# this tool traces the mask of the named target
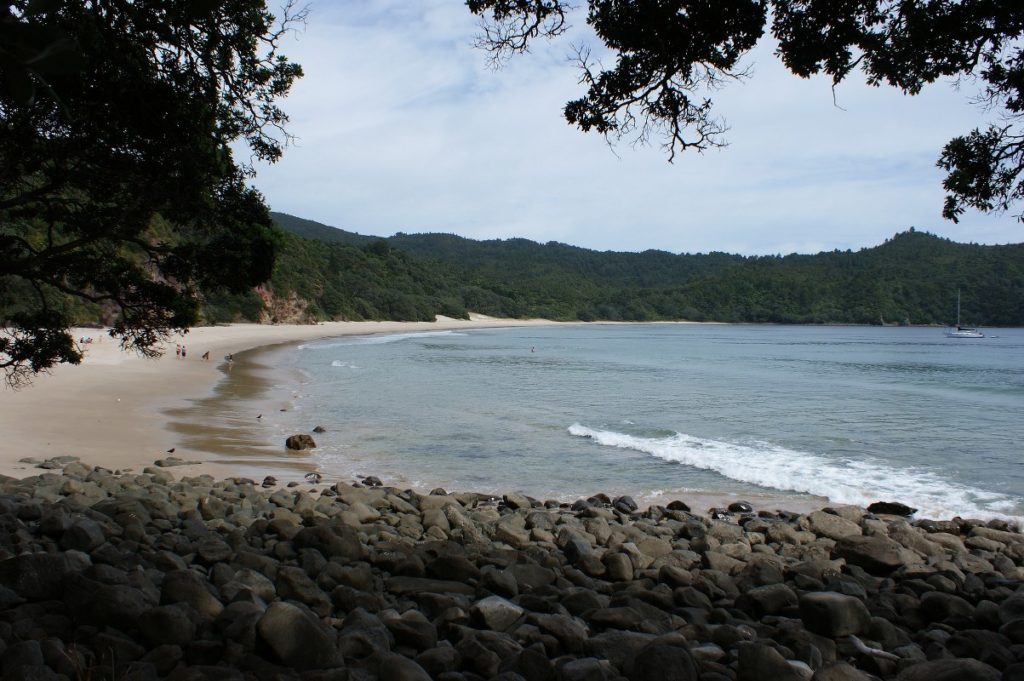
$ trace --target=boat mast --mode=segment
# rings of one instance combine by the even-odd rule
[[[957,327],[961,326],[960,325],[960,290],[958,287],[957,308]]]

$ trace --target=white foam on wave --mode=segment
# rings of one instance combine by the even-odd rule
[[[718,473],[734,480],[780,490],[806,493],[826,497],[835,503],[865,506],[878,500],[899,501],[919,509],[918,517],[938,519],[959,516],[985,519],[998,518],[1022,522],[1024,517],[1004,514],[1015,511],[1020,501],[1004,494],[988,492],[951,482],[932,472],[898,468],[876,461],[837,460],[766,443],[741,444],[698,438],[680,433],[664,438],[645,438],[612,431],[591,429],[576,422],[567,431],[572,435],[591,439],[601,445],[643,452],[664,460]]]
[[[397,342],[410,339],[441,336],[464,336],[466,333],[448,330],[441,331],[411,332],[367,335],[341,337],[312,343],[297,345],[299,350],[313,349],[318,350],[357,345],[376,345]]]
[[[356,369],[360,368],[357,365],[347,362],[340,360],[335,360],[331,362],[331,367],[341,368]]]

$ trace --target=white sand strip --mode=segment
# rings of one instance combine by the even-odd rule
[[[57,367],[52,373],[37,376],[29,386],[17,391],[0,387],[0,474],[23,478],[43,471],[17,461],[25,457],[46,458],[63,455],[77,456],[87,463],[114,469],[132,468],[139,471],[177,445],[176,435],[165,428],[167,409],[186,406],[189,401],[209,395],[223,374],[217,369],[227,355],[262,346],[348,335],[421,331],[551,325],[547,320],[512,320],[473,315],[469,321],[439,317],[437,322],[327,322],[315,325],[274,325],[240,324],[197,328],[164,344],[164,357],[150,360],[121,350],[117,342],[98,329],[74,329],[75,339],[92,337],[81,365]],[[181,474],[208,472],[219,477],[257,474],[251,470],[231,470],[206,462],[202,465],[173,470]],[[184,343],[188,355],[183,359],[175,357],[175,343]],[[208,351],[210,361],[200,359]],[[185,455],[194,459],[194,451]]]

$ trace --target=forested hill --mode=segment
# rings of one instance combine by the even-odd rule
[[[963,290],[963,321],[988,326],[1024,326],[1024,244],[997,246],[960,244],[912,229],[869,249],[802,255],[746,257],[721,253],[679,255],[653,250],[640,253],[600,252],[553,242],[542,244],[523,239],[477,241],[449,234],[398,234],[385,240],[336,229],[276,212],[274,217],[282,229],[305,238],[291,237],[274,279],[276,294],[292,292],[310,301],[310,314],[330,318],[407,318],[428,318],[431,312],[460,316],[467,310],[507,317],[537,316],[560,319],[644,321],[674,319],[705,321],[798,323],[886,323],[945,324],[954,320],[957,289]],[[360,266],[374,264],[370,283],[365,282]]]
[[[377,237],[362,235],[322,224],[318,222],[282,213],[271,211],[271,217],[280,229],[286,232],[305,238],[334,243],[357,246],[365,246],[377,240]]]

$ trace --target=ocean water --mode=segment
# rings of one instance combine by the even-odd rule
[[[327,476],[377,475],[391,484],[487,492],[520,491],[536,497],[570,500],[603,491],[649,501],[681,498],[698,491],[787,501],[814,495],[839,503],[867,504],[877,500],[898,500],[920,509],[919,517],[1024,517],[1024,329],[992,330],[981,340],[946,339],[940,329],[912,328],[619,324],[515,328],[338,338],[273,351],[271,363],[291,376],[292,407],[272,425],[282,435],[324,425],[313,460]]]

